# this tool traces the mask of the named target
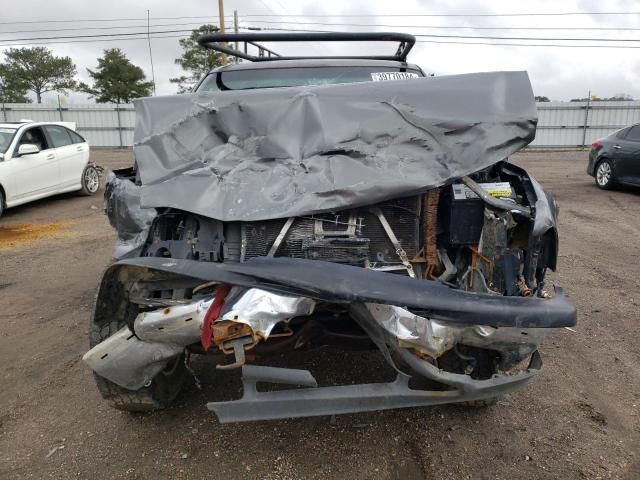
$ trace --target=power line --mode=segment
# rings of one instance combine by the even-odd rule
[[[141,35],[147,35],[147,33],[155,34],[176,33],[191,33],[193,30],[164,30],[166,31],[140,32],[125,32],[109,34],[99,34],[85,35],[65,36],[43,37],[38,37],[14,39],[3,39],[0,41],[8,41],[15,42],[28,41],[51,40],[74,39],[109,37],[123,37]]]
[[[243,14],[243,18],[276,17],[303,18],[313,18],[376,17],[405,17],[409,18],[418,17],[454,17],[458,18],[471,17],[519,17],[542,16],[592,16],[596,15],[609,16],[617,16],[640,15],[640,12],[547,12],[543,13],[537,12],[531,13],[503,13],[481,14],[477,13],[453,14],[423,14],[419,13],[407,14],[287,14]],[[98,22],[103,23],[129,21],[146,21],[145,17],[122,17],[118,18],[65,19],[19,20],[0,22],[0,25],[33,24],[60,23],[75,23]],[[199,16],[154,17],[150,20],[170,20],[193,19],[203,20],[208,19],[214,19],[214,16]]]
[[[109,26],[104,27],[100,26],[75,27],[73,28],[45,29],[24,30],[10,31],[0,31],[0,35],[9,34],[24,33],[47,32],[79,31],[96,30],[115,30],[119,29],[146,28],[146,24],[142,25]],[[203,24],[200,22],[188,22],[186,23],[175,23],[151,24],[151,28],[160,27],[192,26],[199,26]],[[277,24],[282,22],[273,22]]]
[[[430,34],[414,34],[414,36],[424,38],[441,38],[462,39],[473,40],[471,39],[486,40],[506,40],[529,41],[572,41],[595,42],[640,42],[640,38],[635,39],[601,38],[568,38],[546,37],[523,37],[501,36],[485,36],[463,35],[452,35]],[[282,29],[266,27],[264,28],[257,27],[256,29],[265,30],[288,30],[286,29]],[[298,30],[302,32],[306,30]]]
[[[134,37],[118,38],[96,39],[80,40],[53,41],[30,43],[4,44],[0,44],[0,48],[5,47],[27,46],[36,45],[54,45],[80,43],[95,43],[110,42],[123,41],[140,40],[147,41],[146,33],[145,36]],[[151,38],[152,39],[179,38],[185,38],[189,35],[163,35],[153,36],[153,32]]]
[[[434,43],[441,44],[464,45],[477,45],[500,46],[511,46],[534,47],[548,47],[571,48],[599,48],[622,49],[639,49],[640,46],[616,45],[579,45],[557,44],[548,43],[542,44],[518,43],[473,42],[457,41],[420,40],[416,40],[416,43]],[[331,30],[320,30],[298,29],[276,28],[242,27],[243,29],[251,31],[260,30],[288,31],[295,32],[308,32],[327,33],[336,32]]]
[[[287,17],[329,18],[344,17],[509,17],[532,16],[563,16],[606,15],[618,16],[631,15],[639,15],[640,12],[556,12],[554,13],[548,12],[546,13],[519,13],[473,14],[335,14],[312,14],[290,15],[249,14],[243,14],[243,18],[252,17],[274,17],[272,16]]]
[[[135,18],[118,18],[102,19],[104,18],[84,19],[58,20],[40,20],[18,21],[0,22],[0,25],[29,24],[63,23],[74,23],[72,24],[91,22],[110,22],[133,21],[146,21],[146,17],[137,17]],[[151,20],[183,20],[181,19],[217,20],[218,17],[210,16],[182,16],[178,17],[151,17]],[[228,18],[232,18],[230,15]]]
[[[300,25],[342,26],[359,27],[381,27],[404,28],[446,29],[460,29],[483,30],[588,30],[611,31],[640,31],[640,27],[495,27],[473,26],[450,26],[428,25],[409,25],[387,24],[377,24],[366,23],[368,24],[340,23],[308,22],[286,22],[258,20],[246,20],[252,23],[265,24],[287,24],[294,23]]]
[[[584,37],[580,38],[560,37],[523,37],[507,36],[455,35],[433,34],[415,34],[416,37],[425,38],[455,39],[478,40],[498,40],[533,41],[570,41],[593,42],[639,42],[640,39],[618,38]],[[146,35],[149,33],[159,34],[178,33],[191,33],[193,29],[170,30],[147,32],[149,31],[133,32],[105,33],[86,35],[75,35],[36,37],[9,39],[3,39],[0,41],[9,42],[25,42],[49,40],[81,39],[96,38],[122,37],[142,35]],[[263,30],[287,30],[267,27]]]

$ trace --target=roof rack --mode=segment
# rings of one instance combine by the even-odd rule
[[[416,42],[414,35],[402,33],[386,32],[331,32],[309,33],[252,33],[214,34],[207,34],[199,37],[198,42],[202,47],[209,48],[239,58],[255,62],[263,61],[286,60],[319,59],[364,59],[387,60],[405,62],[408,54]],[[258,41],[271,42],[344,42],[367,41],[381,41],[399,43],[395,55],[348,56],[283,56],[257,43]],[[244,42],[244,52],[230,47],[227,42]],[[247,53],[247,45],[252,45],[258,48],[258,56]]]

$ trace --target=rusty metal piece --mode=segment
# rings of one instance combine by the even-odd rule
[[[532,296],[533,292],[533,290],[527,286],[524,277],[520,277],[520,278],[517,283],[517,286],[520,291],[520,292],[523,297],[527,297]]]
[[[226,354],[234,353],[233,347],[228,346],[232,341],[239,338],[248,337],[251,339],[251,344],[247,349],[255,346],[258,340],[255,336],[250,326],[246,324],[227,320],[223,320],[214,323],[212,334],[214,344],[220,348],[220,350]]]
[[[437,238],[438,210],[440,191],[438,187],[425,193],[422,198],[423,202],[423,219],[424,255],[428,264],[435,266],[439,265],[439,260],[437,252]]]
[[[472,251],[471,265],[471,269],[484,275],[490,281],[493,277],[494,264],[491,259],[483,255],[477,248],[473,246],[467,247]],[[474,275],[471,275],[469,281],[469,287],[473,289],[473,283]],[[481,267],[480,263],[484,264],[485,269]]]
[[[234,363],[221,365],[221,364],[216,365],[216,369],[222,370],[226,370],[239,368],[246,364],[245,348],[250,348],[255,345],[252,337],[246,337],[242,337],[232,340],[227,343],[227,348],[231,347],[230,351],[234,353],[235,359]]]

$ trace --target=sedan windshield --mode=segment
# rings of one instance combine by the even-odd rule
[[[214,72],[208,75],[197,88],[196,91],[235,90],[267,88],[318,85],[379,81],[421,77],[424,75],[419,70],[395,67],[365,66],[339,66],[335,67],[309,67],[248,69]]]
[[[17,129],[4,128],[0,128],[0,154],[4,154],[8,149],[11,143],[13,137]]]

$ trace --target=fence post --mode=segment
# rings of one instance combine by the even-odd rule
[[[587,103],[585,107],[585,112],[583,128],[582,144],[582,148],[584,149],[586,145],[586,135],[588,123],[588,116],[590,105],[590,91],[587,99]]]
[[[6,111],[7,112],[4,101],[2,103],[2,109],[4,122],[8,122],[7,115]]]
[[[61,122],[65,120],[63,118],[62,107],[60,101],[60,97],[58,94],[57,98],[58,102],[58,107],[59,117]]]
[[[123,143],[122,130],[121,120],[120,111],[120,105],[116,104],[117,121],[117,125],[119,136],[119,144],[120,148],[124,147]]]

